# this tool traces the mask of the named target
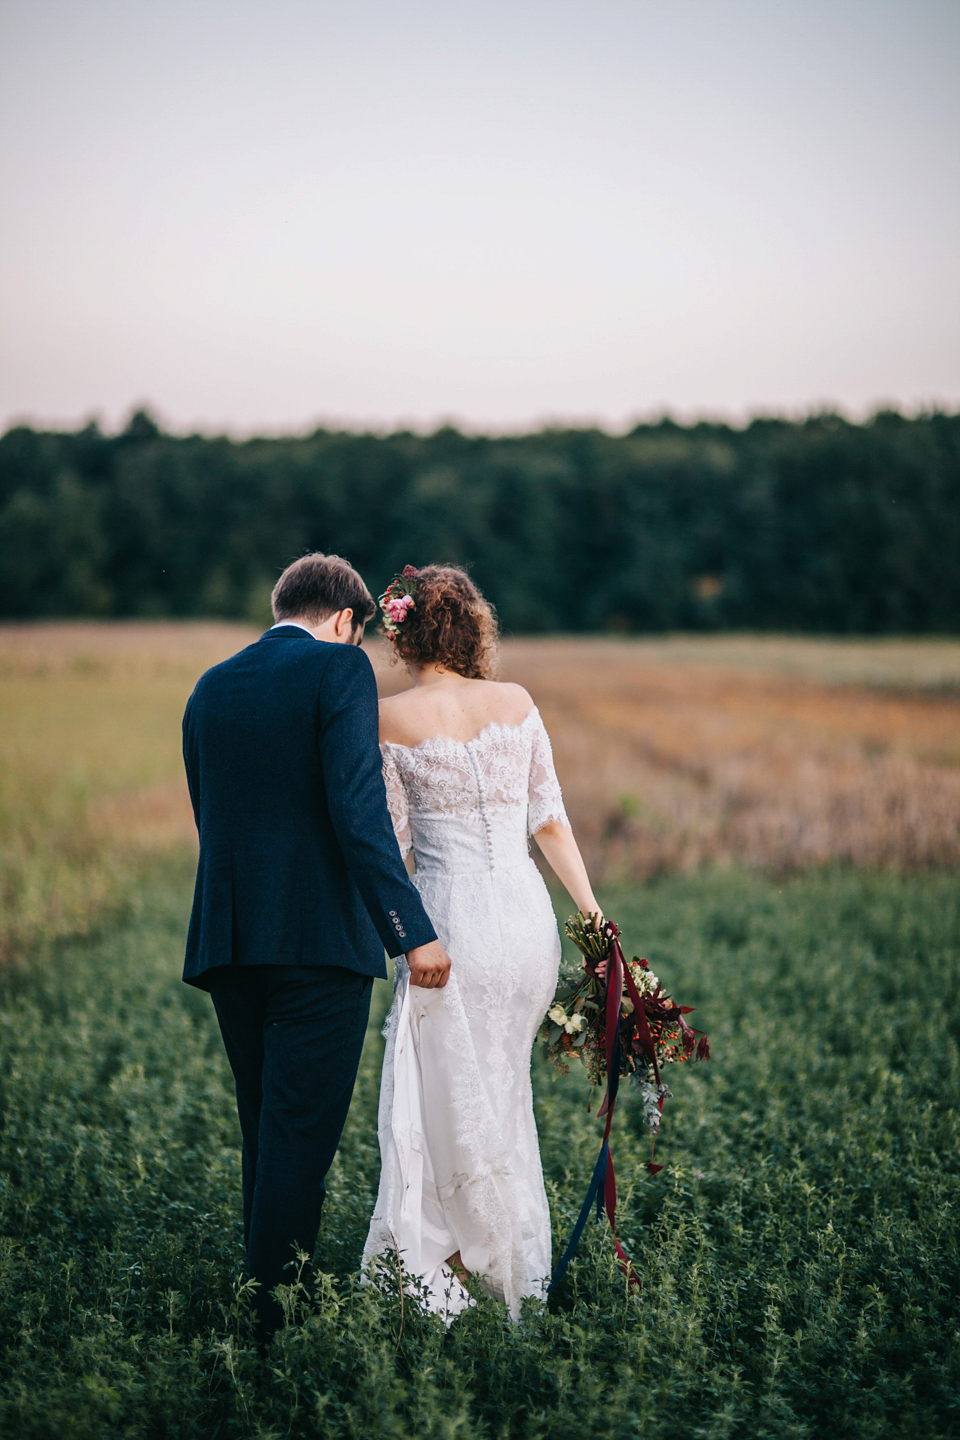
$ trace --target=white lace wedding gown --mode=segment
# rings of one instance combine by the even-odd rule
[[[453,964],[445,989],[411,987],[405,958],[397,960],[395,999],[388,1019],[379,1111],[381,1173],[378,1197],[364,1251],[364,1265],[380,1252],[401,1256],[406,1274],[423,1278],[428,1306],[450,1319],[470,1301],[443,1262],[459,1249],[465,1267],[518,1318],[524,1297],[543,1296],[551,1265],[550,1223],[532,1104],[530,1061],[535,1033],[555,993],[561,945],[548,892],[528,850],[528,837],[550,821],[567,822],[547,734],[536,707],[517,725],[490,724],[467,743],[436,736],[412,748],[389,743],[382,747],[388,801],[403,854],[414,848],[416,887]]]

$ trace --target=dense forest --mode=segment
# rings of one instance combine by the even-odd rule
[[[0,616],[221,616],[266,621],[269,591],[284,564],[309,549],[337,551],[356,563],[376,593],[403,564],[438,560],[464,563],[497,606],[505,628],[513,632],[745,628],[832,633],[960,632],[960,416],[937,413],[914,419],[883,411],[861,426],[829,414],[798,421],[758,419],[741,429],[708,422],[683,427],[667,419],[618,436],[591,429],[559,429],[509,438],[473,437],[447,427],[427,436],[404,432],[384,436],[319,429],[307,438],[249,439],[164,435],[148,415],[138,411],[122,433],[109,437],[93,425],[71,434],[13,428],[0,439]]]

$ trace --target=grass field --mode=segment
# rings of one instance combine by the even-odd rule
[[[43,626],[0,630],[0,838],[5,966],[0,982],[0,1434],[13,1437],[216,1436],[444,1437],[531,1440],[576,1430],[599,1437],[960,1436],[958,1196],[960,1165],[960,886],[955,869],[959,646],[819,646],[803,641],[513,642],[504,669],[530,686],[554,734],[565,789],[605,883],[604,904],[709,1030],[714,1059],[678,1077],[657,1152],[665,1171],[647,1176],[649,1148],[629,1093],[615,1131],[622,1237],[644,1280],[642,1296],[626,1294],[605,1230],[591,1223],[571,1275],[550,1305],[512,1328],[489,1302],[445,1332],[397,1297],[358,1286],[356,1267],[377,1178],[375,1115],[380,1039],[372,1022],[353,1110],[334,1174],[316,1261],[323,1276],[317,1300],[286,1330],[266,1363],[251,1348],[241,1280],[238,1135],[228,1072],[207,999],[178,982],[192,874],[192,836],[179,773],[179,713],[198,671],[247,638],[228,626]],[[535,1063],[536,1105],[557,1244],[571,1225],[594,1161],[599,1131],[578,1077],[555,1080]],[[821,812],[815,780],[844,803]],[[881,786],[884,833],[866,801]],[[802,840],[822,812],[820,849]],[[376,658],[385,689],[400,680]]]

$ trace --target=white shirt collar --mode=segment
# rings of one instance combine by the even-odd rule
[[[303,630],[313,638],[316,639],[316,637],[308,627],[298,622],[291,620],[284,620],[275,624],[269,628],[273,629],[280,628],[284,626],[294,626]]]

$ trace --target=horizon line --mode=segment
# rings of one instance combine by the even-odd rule
[[[659,406],[636,414],[620,422],[590,414],[546,415],[513,425],[485,424],[442,413],[431,419],[321,416],[289,427],[222,425],[213,422],[179,425],[163,415],[161,408],[146,400],[130,404],[124,421],[112,428],[98,409],[71,420],[17,412],[3,420],[0,438],[20,428],[43,434],[77,434],[93,429],[109,440],[125,435],[137,417],[145,417],[161,435],[176,439],[226,439],[236,444],[259,440],[305,440],[324,433],[374,436],[384,439],[405,434],[426,439],[448,430],[470,439],[510,440],[551,433],[597,432],[616,438],[625,438],[639,429],[670,428],[689,430],[704,427],[744,432],[757,423],[801,424],[831,418],[853,427],[862,427],[887,414],[910,422],[940,416],[949,418],[960,415],[960,400],[938,398],[907,404],[887,398],[859,408],[820,400],[803,407],[751,407],[736,411]]]

